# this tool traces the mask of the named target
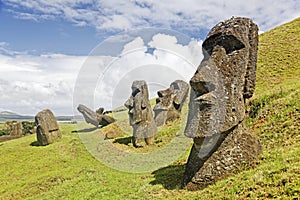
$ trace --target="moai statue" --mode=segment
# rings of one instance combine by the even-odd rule
[[[37,139],[40,145],[47,145],[52,143],[62,138],[62,135],[60,131],[55,117],[52,112],[48,109],[47,109],[38,113],[35,117],[35,123],[37,127],[36,131],[37,137]]]
[[[131,89],[132,89],[132,93],[129,99],[123,104],[129,109],[128,114],[129,114],[130,124],[133,128],[133,145],[136,147],[144,146],[143,145],[144,140],[147,145],[153,144],[155,135],[157,131],[157,128],[155,124],[150,104],[147,83],[143,80],[139,80],[133,82]]]
[[[154,110],[155,115],[154,119],[157,126],[163,126],[167,121],[171,121],[175,119],[180,118],[181,112],[181,110],[184,104],[188,94],[189,86],[187,83],[181,80],[177,80],[173,82],[172,82],[170,86],[170,87],[165,90],[161,90],[157,92],[158,96],[159,96],[156,100],[156,104],[153,110]]]
[[[190,190],[196,190],[201,189],[217,181],[230,175],[239,172],[244,165],[251,166],[254,160],[260,152],[261,148],[257,138],[250,134],[243,124],[245,113],[245,100],[253,95],[255,84],[256,65],[258,38],[258,27],[248,18],[235,17],[218,24],[212,28],[203,44],[204,58],[200,64],[195,74],[190,81],[191,89],[188,119],[185,130],[185,135],[193,139],[194,143],[188,159],[184,176],[183,185]]]
[[[99,123],[99,121],[98,121],[96,112],[95,112],[89,108],[84,105],[80,104],[79,104],[77,108],[77,110],[81,113],[82,113],[83,116],[86,122],[92,124],[97,127],[98,127]]]
[[[97,112],[95,112],[89,108],[81,104],[79,104],[77,108],[78,111],[83,115],[86,122],[92,124],[97,127],[100,125],[100,127],[103,127],[108,125],[116,121],[113,117],[107,115],[105,114],[109,112],[104,112],[104,108],[100,107],[100,108],[95,111]]]

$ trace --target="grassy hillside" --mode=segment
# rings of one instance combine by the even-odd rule
[[[6,142],[0,144],[0,199],[200,199],[264,199],[268,198],[297,199],[300,195],[300,91],[299,52],[300,18],[265,33],[260,36],[257,76],[257,89],[254,97],[249,103],[246,124],[259,138],[263,147],[263,152],[257,162],[256,168],[248,170],[221,181],[201,191],[191,192],[179,188],[187,154],[171,165],[153,172],[136,174],[123,172],[110,168],[95,159],[86,149],[79,136],[96,135],[102,134],[96,131],[71,133],[79,128],[75,125],[69,124],[60,124],[63,134],[63,140],[47,146],[35,146],[36,139],[34,135]]]
[[[300,39],[299,35],[300,31],[300,17],[290,22],[278,27],[268,32],[261,34],[259,38],[259,47],[257,71],[257,85],[255,93],[256,96],[261,96],[265,94],[270,94],[275,91],[286,88],[287,89],[291,87],[294,88],[299,81],[300,73],[300,61],[299,57],[300,47]]]

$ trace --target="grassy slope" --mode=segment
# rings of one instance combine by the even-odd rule
[[[300,71],[300,62],[299,58],[300,46],[300,17],[288,23],[278,27],[268,32],[264,33],[260,35],[259,48],[258,60],[257,79],[257,86],[255,92],[256,96],[261,96],[265,94],[269,94],[281,88],[295,87],[295,84],[299,83]]]
[[[300,136],[300,95],[299,50],[300,18],[292,22],[265,33],[260,38],[257,77],[257,88],[254,99],[249,106],[250,117],[246,118],[246,123],[261,140],[263,147],[263,153],[258,161],[255,169],[248,170],[224,180],[201,191],[193,192],[179,189],[182,174],[185,166],[180,162],[152,173],[136,174],[125,173],[111,169],[100,163],[90,155],[82,144],[77,134],[70,132],[78,128],[73,125],[60,125],[63,131],[63,140],[44,147],[30,146],[36,140],[34,135],[2,143],[0,147],[0,199],[60,199],[64,198],[75,199],[144,199],[152,198],[159,199],[223,199],[266,198],[280,197],[286,199],[300,196]]]

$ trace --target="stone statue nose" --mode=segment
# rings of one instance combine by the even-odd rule
[[[195,75],[194,75],[190,81],[190,84],[193,90],[198,93],[198,96],[201,95],[208,93],[214,90],[215,90],[215,84],[210,81],[207,81],[207,77],[202,76],[198,71],[197,71]]]
[[[205,82],[199,81],[195,81],[191,80],[190,83],[191,86],[194,91],[198,93],[198,95],[202,95],[209,92],[209,91],[208,87],[207,87]]]

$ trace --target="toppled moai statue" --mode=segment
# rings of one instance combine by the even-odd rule
[[[95,112],[87,107],[81,104],[79,104],[77,108],[77,110],[81,113],[82,113],[83,116],[86,122],[92,124],[97,127],[98,127],[99,123],[99,121],[98,121],[96,112]]]
[[[154,119],[157,126],[163,126],[167,121],[171,121],[175,119],[180,118],[182,106],[183,106],[187,97],[189,88],[189,85],[185,82],[181,80],[177,80],[173,82],[172,82],[169,88],[165,90],[161,90],[157,92],[158,96],[159,96],[156,100],[156,104],[153,110],[154,110],[155,115]]]
[[[8,121],[4,123],[4,131],[5,131],[7,135],[14,136],[22,136],[23,132],[23,127],[21,122],[13,121]]]
[[[52,112],[48,109],[47,109],[38,113],[35,117],[35,123],[37,127],[36,130],[37,135],[37,139],[40,145],[47,145],[52,143],[62,138],[62,135],[60,131],[55,117]]]
[[[132,93],[129,99],[123,104],[129,109],[128,114],[129,114],[130,124],[133,128],[133,145],[136,147],[142,146],[144,140],[147,145],[153,144],[155,135],[157,131],[157,128],[155,124],[152,112],[148,95],[148,88],[146,82],[142,80],[134,81],[131,88],[132,89]]]
[[[194,143],[188,159],[184,176],[183,185],[190,190],[198,190],[214,183],[218,180],[222,179],[238,172],[245,166],[252,166],[254,160],[261,151],[261,147],[256,137],[250,134],[243,124],[245,113],[245,100],[253,95],[255,84],[256,67],[258,36],[258,27],[248,18],[235,17],[220,23],[213,27],[203,44],[204,58],[200,64],[195,74],[190,81],[191,89],[189,108],[188,121],[185,130],[185,135],[193,139]]]
[[[95,111],[97,112],[95,112],[87,107],[81,104],[79,104],[77,108],[78,111],[83,115],[86,122],[92,124],[97,127],[100,125],[102,127],[112,123],[116,121],[114,118],[107,115],[105,114],[108,112],[104,112],[104,108],[100,107],[100,108]]]

